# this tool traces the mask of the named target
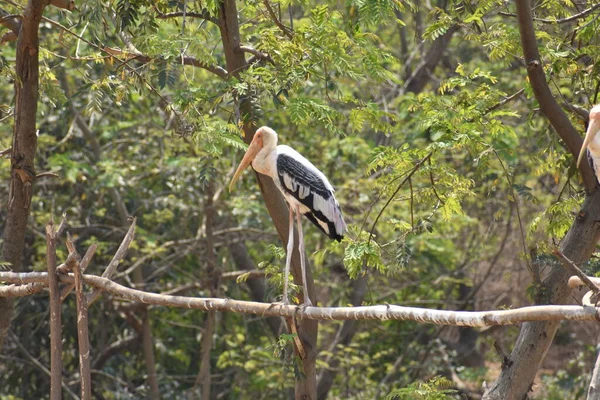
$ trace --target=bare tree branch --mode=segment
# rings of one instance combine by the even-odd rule
[[[600,321],[599,308],[570,305],[553,305],[531,306],[508,310],[480,311],[453,311],[391,305],[383,305],[352,307],[300,307],[292,305],[273,304],[216,298],[200,298],[181,296],[171,296],[132,289],[116,283],[107,278],[91,275],[82,275],[83,282],[112,294],[117,297],[145,304],[211,311],[232,312],[263,316],[281,316],[279,317],[313,320],[408,320],[439,325],[472,326],[512,325],[532,321],[541,321],[582,320]],[[42,272],[19,273],[13,272],[0,272],[0,282],[17,283],[48,282],[48,273]],[[58,275],[61,282],[74,283],[73,275]]]
[[[231,271],[222,273],[221,278],[224,279],[237,279],[241,276],[244,276],[245,278],[264,277],[265,273],[265,271],[258,269],[252,269],[254,270],[240,271]]]
[[[10,298],[11,297],[22,297],[31,295],[40,292],[45,289],[48,285],[43,283],[35,282],[24,285],[12,285],[0,286],[0,297]]]
[[[113,258],[103,273],[101,277],[109,278],[113,275],[120,262],[125,255],[130,245],[134,238],[135,229],[136,223],[136,218],[133,218],[131,225],[121,244],[118,249]],[[101,292],[100,288],[97,287],[85,297],[89,306],[97,299]]]
[[[209,65],[200,61],[193,57],[183,56],[181,59],[183,65],[189,65],[197,67],[202,68],[218,76],[223,79],[227,79],[229,76],[228,72],[220,66],[216,65]]]
[[[97,248],[97,243],[93,243],[88,249],[85,254],[79,265],[82,272],[85,272]],[[70,285],[70,284],[62,288],[60,296],[62,302],[73,289],[75,285],[74,284]]]
[[[502,107],[509,102],[515,99],[521,95],[524,91],[525,89],[523,88],[508,97],[507,97],[487,109],[486,108],[485,114],[490,113],[490,112]]]
[[[565,102],[564,104],[563,102],[563,107],[573,112],[578,115],[581,119],[587,123],[589,120],[589,110],[583,107],[574,104],[570,104]]]

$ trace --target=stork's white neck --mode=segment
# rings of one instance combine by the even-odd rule
[[[277,154],[276,149],[276,142],[266,141],[265,140],[264,145],[261,149],[257,154],[252,162],[252,167],[259,173],[273,177],[276,177],[276,158]]]
[[[600,134],[596,134],[591,141],[588,146],[588,148],[591,154],[595,157],[600,157]]]

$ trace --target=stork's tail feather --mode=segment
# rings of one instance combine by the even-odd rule
[[[303,214],[310,220],[310,221],[322,231],[330,238],[335,240],[339,242],[343,239],[346,229],[346,225],[340,211],[339,218],[336,218],[336,221],[324,221],[316,217],[313,212],[310,211]]]

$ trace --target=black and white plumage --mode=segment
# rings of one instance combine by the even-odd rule
[[[314,224],[331,238],[340,241],[347,229],[339,204],[334,195],[334,189],[323,173],[316,168],[313,164],[289,146],[277,145],[278,138],[276,132],[268,127],[262,127],[257,130],[251,143],[232,179],[230,186],[230,190],[245,168],[251,164],[256,171],[272,178],[277,188],[281,191],[289,206],[289,235],[288,239],[283,301],[287,303],[287,289],[289,269],[293,247],[293,222],[295,214],[297,220],[299,241],[298,246],[300,254],[304,286],[304,305],[311,305],[306,285],[306,273],[303,235],[300,214],[304,215]]]
[[[277,157],[276,161],[279,187],[289,204],[298,202],[298,210],[333,240],[341,241],[346,228],[338,201],[335,198],[333,188],[325,176],[310,162],[289,146],[277,146]]]
[[[600,105],[597,105],[591,109],[589,113],[589,121],[588,126],[582,147],[579,154],[577,162],[578,167],[587,152],[588,160],[594,172],[598,182],[600,183],[600,135],[598,135],[600,128]]]

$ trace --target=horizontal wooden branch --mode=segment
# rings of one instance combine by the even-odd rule
[[[31,295],[40,292],[49,286],[46,283],[34,282],[24,285],[8,285],[0,286],[0,297],[22,297]]]
[[[273,304],[216,298],[200,298],[159,294],[132,289],[116,283],[107,278],[91,275],[83,275],[84,283],[97,287],[118,297],[145,304],[210,311],[233,312],[263,316],[278,316],[290,318],[301,318],[317,320],[407,320],[442,325],[475,326],[512,325],[529,321],[550,320],[581,320],[600,321],[597,308],[571,305],[551,305],[526,307],[508,310],[480,311],[476,312],[466,311],[451,311],[390,305],[363,306],[357,307],[309,307],[303,308],[292,305]],[[44,272],[19,273],[15,272],[0,272],[0,281],[14,284],[44,283],[48,282],[48,274]],[[74,283],[73,274],[67,275],[61,274],[59,278],[61,282]]]

